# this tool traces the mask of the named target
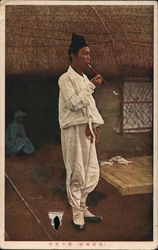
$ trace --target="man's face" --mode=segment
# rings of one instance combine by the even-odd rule
[[[84,68],[85,70],[90,62],[90,51],[89,47],[84,47],[80,49],[77,55],[78,56],[74,56],[73,59],[78,66],[79,67],[84,70]]]

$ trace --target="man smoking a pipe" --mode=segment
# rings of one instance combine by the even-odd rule
[[[98,74],[90,81],[84,73],[85,70],[90,62],[90,50],[83,36],[72,34],[72,40],[68,52],[71,63],[66,73],[62,74],[59,80],[59,86],[60,90],[59,99],[59,120],[61,131],[61,141],[63,158],[66,170],[66,184],[67,196],[72,209],[73,225],[77,230],[85,230],[85,222],[93,222],[95,223],[103,221],[101,216],[97,216],[91,213],[86,205],[86,201],[89,193],[94,190],[99,180],[99,168],[95,143],[98,139],[99,131],[98,127],[104,123],[104,122],[96,107],[95,101],[92,95],[96,87],[100,86],[103,78]]]

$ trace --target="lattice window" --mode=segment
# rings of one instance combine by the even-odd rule
[[[122,106],[122,120],[121,127],[122,132],[146,132],[151,130],[152,126],[152,84],[151,80],[146,79],[142,80],[138,80],[131,79],[133,80],[128,80],[124,81],[123,85]]]

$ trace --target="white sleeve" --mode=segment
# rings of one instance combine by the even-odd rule
[[[93,83],[89,82],[86,86],[78,95],[76,94],[71,82],[70,78],[66,76],[65,75],[62,79],[62,76],[59,80],[59,85],[61,93],[65,101],[68,108],[72,111],[78,110],[89,106],[90,104],[89,100],[89,96],[94,92],[95,86]]]

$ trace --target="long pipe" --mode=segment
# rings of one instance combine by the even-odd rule
[[[118,94],[119,93],[115,91],[107,82],[108,81],[106,81],[102,78],[103,83],[105,83],[112,92],[117,96]],[[96,74],[98,74],[96,70],[89,64],[88,63],[89,68]]]

